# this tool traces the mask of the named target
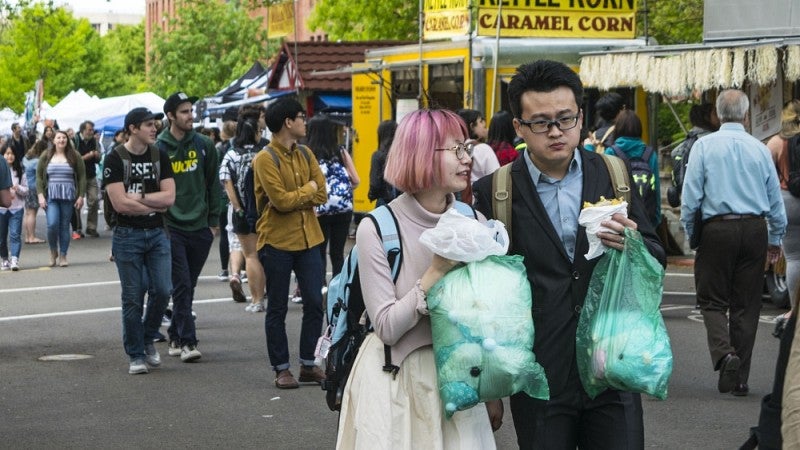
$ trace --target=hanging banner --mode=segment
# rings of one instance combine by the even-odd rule
[[[294,1],[290,0],[283,3],[273,5],[268,7],[268,38],[271,39],[285,37],[294,33]]]
[[[457,36],[463,36],[468,34],[470,30],[469,5],[470,0],[428,0],[424,2],[424,15],[423,40],[445,39]]]
[[[498,16],[498,2],[503,1],[500,21],[500,37],[539,37],[628,39],[635,37],[636,25],[637,0],[479,0],[477,27],[478,36],[495,36],[497,32]]]

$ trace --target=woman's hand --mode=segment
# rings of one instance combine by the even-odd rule
[[[499,430],[502,425],[502,420],[504,413],[504,406],[501,400],[493,400],[485,403],[491,426],[493,431]]]
[[[423,275],[420,280],[420,286],[423,291],[427,293],[430,288],[434,285],[446,274],[451,270],[460,264],[460,262],[448,259],[434,253],[431,264]]]
[[[47,206],[45,198],[43,194],[39,193],[37,197],[38,197],[38,201],[39,205],[42,209],[46,209]]]

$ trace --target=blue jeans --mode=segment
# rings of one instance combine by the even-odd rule
[[[46,214],[47,224],[47,240],[51,251],[57,251],[61,254],[66,255],[68,251],[71,237],[70,230],[70,222],[72,217],[74,206],[74,200],[49,199],[47,202]]]
[[[322,331],[323,318],[322,305],[322,273],[320,251],[317,246],[301,251],[283,251],[266,244],[259,252],[259,258],[264,268],[267,281],[267,305],[265,319],[265,330],[268,354],[271,365],[276,372],[290,367],[285,321],[288,310],[288,299],[291,271],[295,272],[303,301],[302,306],[303,314],[300,339],[300,361],[302,365],[314,366],[314,353],[317,341]]]
[[[21,237],[22,221],[25,208],[14,211],[8,210],[4,212],[0,213],[0,257],[7,260],[9,256],[9,245],[11,252],[11,256],[19,258],[21,247]]]
[[[172,295],[173,305],[173,314],[168,332],[170,341],[176,341],[180,346],[197,344],[195,325],[191,315],[194,292],[198,278],[208,256],[213,240],[213,234],[209,228],[205,228],[195,231],[184,231],[169,227],[169,236],[171,251],[172,269],[171,273],[173,289]]]
[[[123,337],[124,348],[131,361],[145,358],[144,345],[148,342],[152,342],[161,324],[161,318],[168,304],[172,286],[171,279],[171,254],[169,241],[163,228],[140,229],[118,226],[113,230],[112,249],[120,280],[121,290]],[[146,314],[143,318],[144,294],[149,291]]]

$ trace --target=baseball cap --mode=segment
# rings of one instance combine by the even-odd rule
[[[137,125],[146,121],[151,120],[158,120],[163,119],[164,115],[163,113],[153,113],[148,109],[144,107],[138,107],[133,109],[128,113],[126,114],[124,122],[124,127],[127,132],[129,125]]]
[[[176,92],[168,97],[165,102],[164,107],[164,113],[174,112],[181,103],[188,102],[194,104],[199,98],[195,96],[191,97],[183,92]]]

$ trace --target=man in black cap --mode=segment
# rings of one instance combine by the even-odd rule
[[[192,105],[198,99],[180,91],[168,97],[163,108],[171,126],[158,136],[158,147],[167,152],[174,172],[176,191],[175,204],[166,212],[166,221],[169,232],[172,258],[173,314],[169,330],[169,356],[180,356],[183,362],[195,361],[203,355],[196,349],[197,341],[192,311],[194,291],[198,278],[208,256],[214,237],[219,231],[219,218],[221,207],[221,188],[217,179],[219,160],[215,145],[207,136],[194,132]]]
[[[113,233],[112,248],[120,280],[123,324],[123,344],[130,361],[129,374],[148,373],[148,366],[157,367],[161,364],[160,356],[153,343],[169,300],[172,287],[170,245],[164,226],[163,214],[175,201],[175,185],[172,169],[168,155],[153,145],[156,140],[156,121],[164,117],[162,113],[153,113],[145,108],[135,108],[126,115],[124,125],[129,139],[109,153],[104,163],[103,180],[110,203],[106,208],[113,207],[116,221]],[[150,289],[145,315],[143,310],[144,294]]]

